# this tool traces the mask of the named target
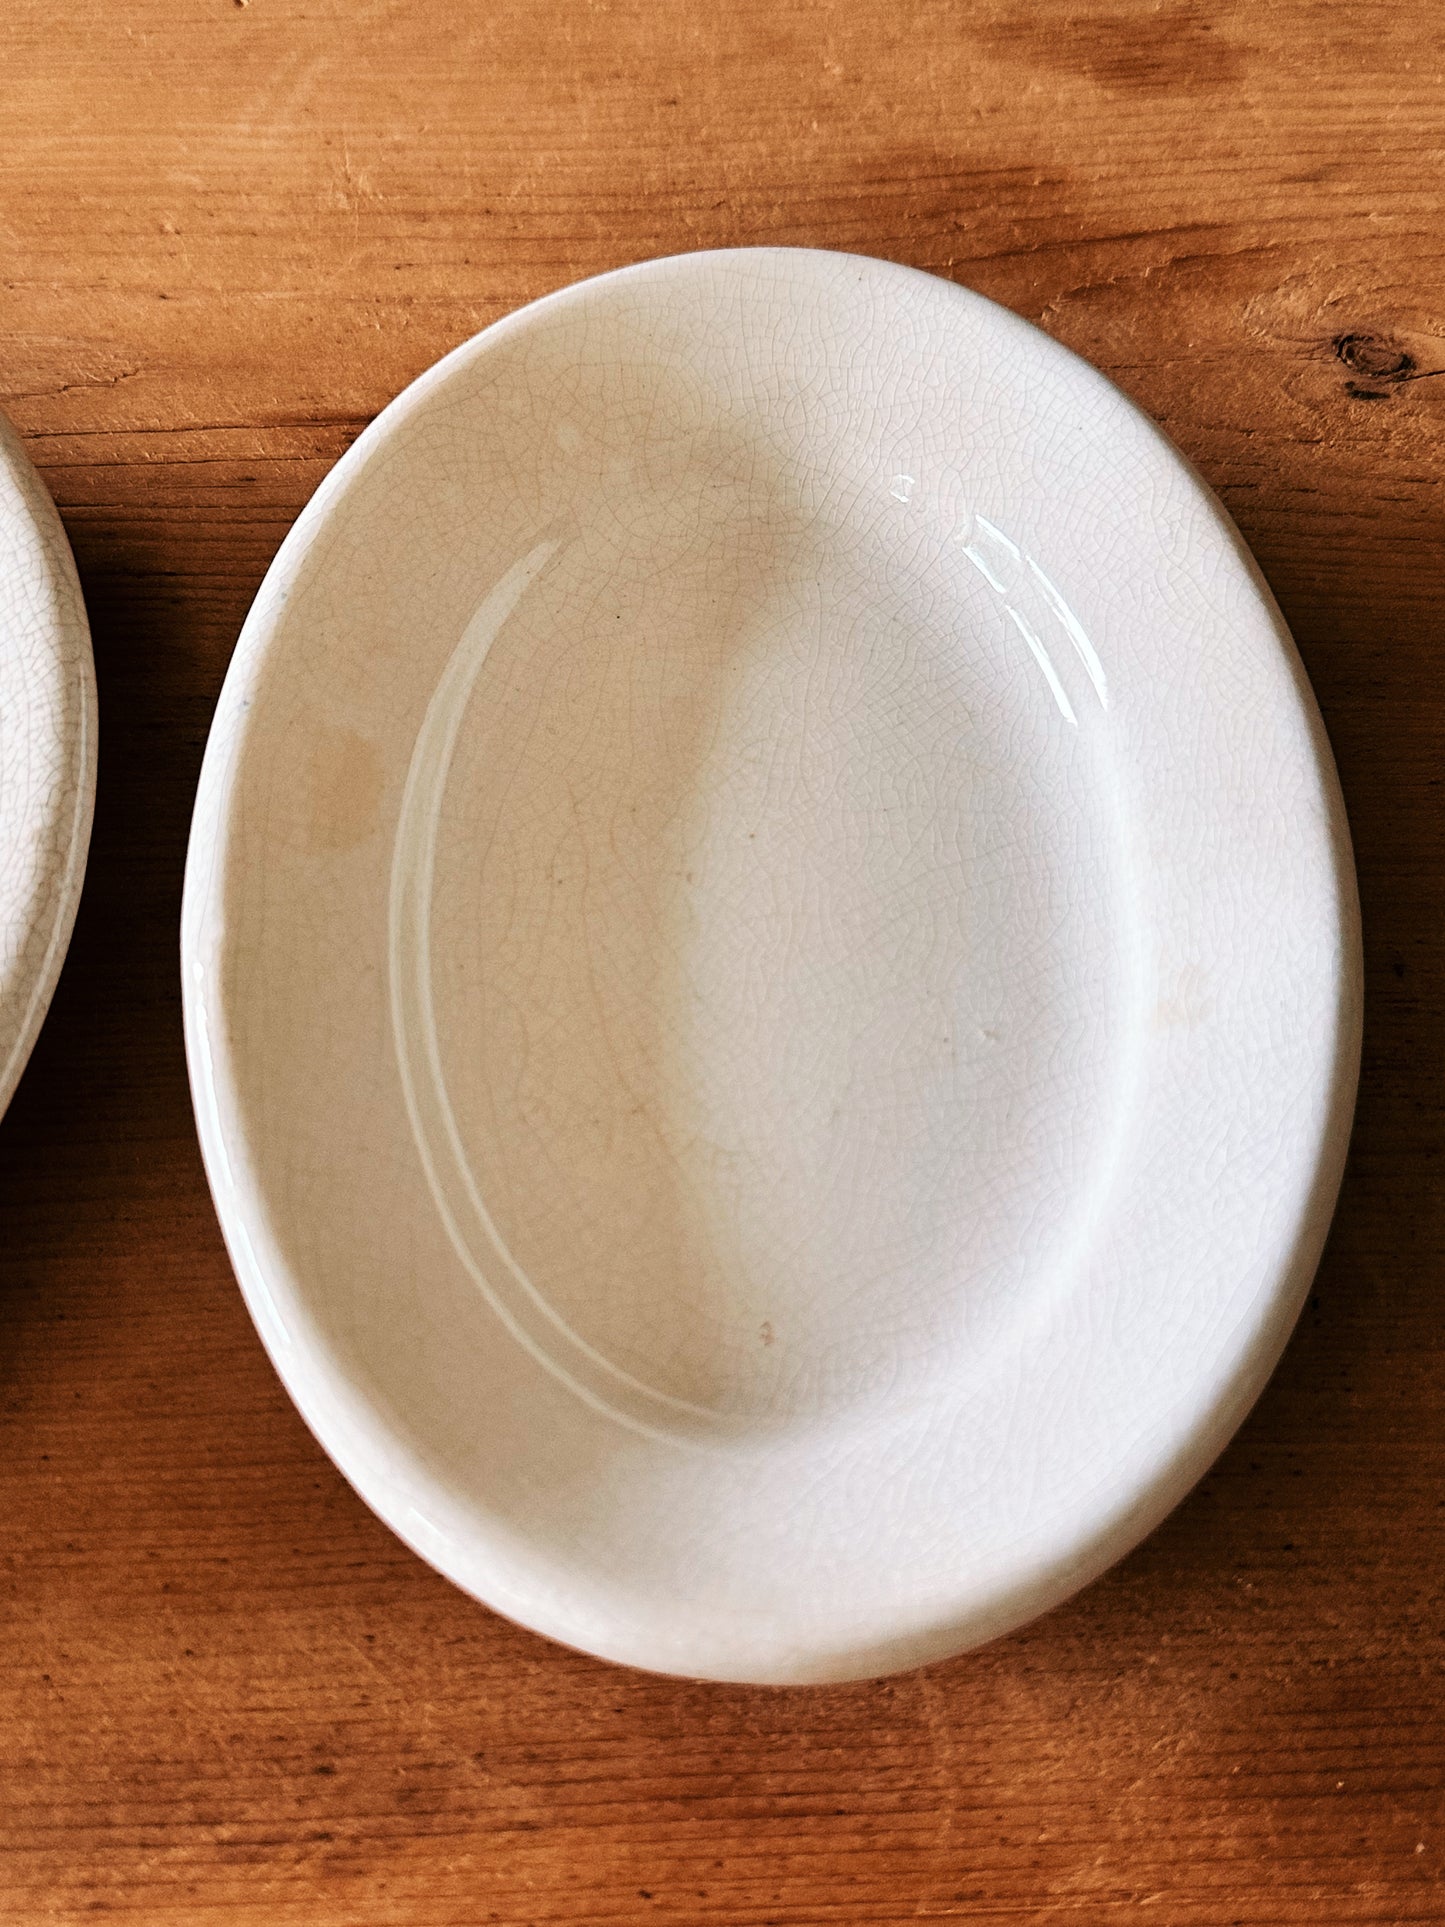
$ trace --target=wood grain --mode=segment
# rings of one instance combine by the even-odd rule
[[[53,1017],[0,1135],[0,1919],[375,1927],[666,1921],[751,1927],[928,1920],[1233,1927],[1445,1920],[1445,1348],[1441,1253],[1445,1246],[1445,40],[1430,6],[854,0],[491,0],[12,0],[0,23],[0,394],[52,487],[73,539],[92,611],[102,696],[102,778],[89,884]],[[958,278],[1036,320],[1119,379],[1190,453],[1235,513],[1292,622],[1337,748],[1360,858],[1371,995],[1353,1167],[1320,1283],[1276,1381],[1214,1476],[1134,1557],[1063,1611],[982,1654],[883,1684],[795,1693],[703,1687],[627,1674],[550,1647],[469,1604],[388,1537],[309,1441],[253,1339],[216,1231],[191,1128],[180,1039],[175,932],[188,813],[209,714],[244,611],[283,532],[330,463],[399,386],[475,328],[549,288],[639,256],[753,240],[880,252]]]

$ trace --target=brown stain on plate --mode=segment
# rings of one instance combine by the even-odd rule
[[[1215,1001],[1209,990],[1209,975],[1201,966],[1190,964],[1182,968],[1170,994],[1160,997],[1154,1008],[1152,1020],[1155,1031],[1179,1028],[1193,1029],[1207,1020],[1214,1011]]]
[[[313,847],[338,853],[352,849],[369,838],[377,828],[384,775],[381,756],[376,744],[353,729],[333,726],[318,733],[310,764],[310,833]]]

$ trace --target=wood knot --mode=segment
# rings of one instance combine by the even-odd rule
[[[1416,370],[1415,358],[1396,343],[1384,336],[1366,331],[1344,333],[1335,337],[1332,344],[1336,358],[1358,379],[1345,382],[1346,392],[1359,399],[1385,399],[1388,386],[1408,380]]]

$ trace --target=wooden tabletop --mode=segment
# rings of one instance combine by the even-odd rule
[[[1429,5],[1019,0],[10,0],[0,23],[0,392],[65,516],[91,607],[101,696],[101,778],[88,886],[53,1014],[0,1134],[0,1920],[342,1926],[677,1922],[746,1927],[937,1920],[1218,1927],[1445,1921],[1445,761],[1445,30]],[[421,1565],[362,1507],[303,1429],[254,1337],[221,1246],[194,1139],[181,1046],[176,930],[189,809],[211,710],[244,612],[281,537],[330,464],[397,389],[462,338],[533,296],[611,266],[678,249],[762,241],[877,252],[958,279],[1032,318],[1120,381],[1193,458],[1236,516],[1292,623],[1337,751],[1360,861],[1370,988],[1364,1073],[1352,1166],[1319,1284],[1272,1387],[1213,1475],[1131,1559],[1060,1612],[982,1653],[883,1683],[790,1692],[692,1685],[594,1664],[495,1619]]]

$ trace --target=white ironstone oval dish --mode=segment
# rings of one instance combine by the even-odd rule
[[[94,803],[96,760],[95,685],[88,624],[71,553],[55,507],[10,423],[0,415],[0,1113],[7,1107],[44,1019],[68,944],[82,886]]]
[[[773,248],[662,259],[563,291],[486,330],[413,384],[339,462],[282,547],[240,638],[205,759],[187,873],[183,939],[187,1037],[203,1149],[230,1252],[264,1343],[308,1423],[359,1492],[410,1545],[477,1598],[533,1628],[609,1659],[681,1674],[784,1683],[904,1668],[991,1638],[1065,1598],[1138,1541],[1207,1467],[1259,1391],[1289,1332],[1320,1252],[1344,1156],[1357,1064],[1359,981],[1353,866],[1330,754],[1296,654],[1265,586],[1218,503],[1149,421],[1097,373],[1010,313],[940,280],[872,259]]]

